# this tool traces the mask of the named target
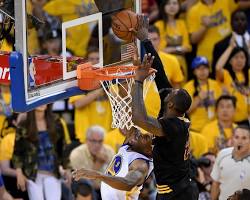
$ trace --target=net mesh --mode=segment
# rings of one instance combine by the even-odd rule
[[[134,78],[129,78],[123,79],[117,78],[111,81],[101,81],[101,84],[110,101],[111,106],[112,110],[112,115],[113,119],[112,124],[112,128],[119,128],[123,129],[125,128],[129,130],[133,127],[134,127],[134,123],[132,121],[132,106],[131,108],[132,101],[132,97],[131,93],[133,84],[134,82]],[[145,100],[145,98],[150,86],[155,78],[155,74],[151,74],[144,82],[143,89],[143,97]],[[128,73],[134,73],[134,70]],[[119,70],[116,74],[117,75],[119,75]],[[124,73],[121,73],[120,75],[124,75]]]

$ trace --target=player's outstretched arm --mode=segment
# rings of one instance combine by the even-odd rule
[[[146,53],[150,53],[151,55],[155,57],[154,62],[153,60],[152,68],[156,69],[157,71],[155,80],[159,91],[159,89],[168,88],[172,88],[172,86],[169,81],[165,73],[163,65],[159,56],[157,52],[154,48],[148,36],[149,21],[148,17],[147,17],[143,15],[138,15],[138,26],[137,30],[133,30],[134,35],[140,40],[142,44],[146,51]]]
[[[156,58],[153,60],[152,68],[156,69],[157,71],[156,75],[155,80],[160,97],[161,101],[161,109],[159,115],[160,116],[162,115],[163,111],[164,100],[166,96],[167,96],[169,92],[168,88],[172,88],[172,86],[169,81],[165,73],[163,65],[159,56],[157,52],[154,48],[151,42],[148,37],[148,33],[149,21],[147,17],[143,15],[138,15],[138,26],[137,30],[133,30],[134,35],[140,40],[147,53],[149,53]]]
[[[76,181],[82,178],[97,180],[103,181],[104,182],[114,188],[120,190],[129,191],[135,186],[143,184],[148,173],[148,165],[146,161],[144,160],[135,160],[129,167],[129,171],[127,175],[125,177],[113,176],[104,174],[100,172],[86,169],[80,169],[73,172],[73,177]]]
[[[133,85],[132,92],[132,121],[138,126],[150,133],[158,136],[162,136],[163,134],[161,125],[158,120],[152,117],[148,116],[146,110],[143,97],[143,82],[149,75],[153,71],[150,71],[153,61],[154,57],[153,57],[149,54],[145,54],[142,64],[137,67],[135,78],[135,84]]]

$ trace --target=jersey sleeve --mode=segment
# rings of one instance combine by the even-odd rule
[[[237,0],[227,0],[227,2],[230,13],[232,13],[239,8],[239,5]]]
[[[189,12],[187,14],[187,19],[186,17],[188,30],[189,33],[193,33],[197,31],[201,28],[200,16],[198,14],[195,9],[191,8]]]

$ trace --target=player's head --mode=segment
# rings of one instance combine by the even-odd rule
[[[247,30],[247,17],[243,10],[239,10],[235,11],[232,15],[231,20],[231,24],[233,31],[240,35],[243,35]]]
[[[250,190],[246,189],[241,190],[243,191],[237,191],[226,200],[249,200],[250,198]]]
[[[87,130],[87,134],[86,143],[89,150],[92,155],[96,155],[100,151],[103,146],[103,142],[105,133],[105,131],[101,126],[95,125],[96,126],[92,126]]]
[[[99,51],[98,47],[94,46],[90,46],[87,51],[87,56],[88,62],[89,62],[93,65],[98,64],[100,59],[99,52]]]
[[[237,152],[242,153],[246,153],[250,151],[250,130],[249,125],[239,125],[234,129],[233,136],[233,142],[234,150]]]
[[[73,182],[72,186],[72,190],[75,196],[75,199],[78,200],[93,200],[94,198],[94,191],[93,187],[89,181],[82,179],[78,180],[80,181],[74,182]]]
[[[217,99],[215,107],[216,107],[216,111],[218,119],[224,121],[232,121],[235,113],[236,105],[236,98],[234,96],[228,95],[222,95]]]
[[[157,50],[158,50],[160,42],[160,33],[158,28],[152,25],[150,27],[149,25],[148,32],[148,36],[152,43],[153,47]]]
[[[134,131],[129,138],[128,143],[131,147],[131,149],[146,156],[151,157],[152,157],[152,137],[148,134],[142,134],[140,130],[136,129],[134,129]]]
[[[193,59],[191,66],[192,69],[196,79],[197,79],[201,81],[207,80],[209,77],[209,63],[206,57],[201,56],[197,56],[197,57]]]
[[[171,92],[168,94],[164,100],[165,112],[166,114],[171,111],[172,113],[174,112],[177,116],[185,114],[190,107],[192,102],[191,96],[188,93],[185,89],[171,89]]]
[[[60,55],[61,51],[61,30],[57,29],[52,29],[54,30],[50,30],[46,32],[45,32],[42,45],[44,49],[48,54],[53,56]]]

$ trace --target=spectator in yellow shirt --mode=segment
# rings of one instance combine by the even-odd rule
[[[160,58],[163,64],[165,73],[166,73],[171,84],[174,88],[180,88],[184,78],[180,65],[176,57],[172,55],[159,50],[160,40],[160,34],[158,29],[154,26],[150,26],[148,30],[149,32],[149,38],[151,41],[154,47],[158,52]],[[146,109],[150,116],[157,117],[160,110],[160,99],[158,91],[155,82],[149,86],[148,95],[147,93],[145,100]]]
[[[237,100],[236,109],[236,113],[234,121],[238,123],[249,123],[250,115],[250,82],[249,80],[250,72],[248,64],[248,52],[246,52],[244,48],[237,47],[234,36],[231,38],[230,44],[219,59],[216,65],[216,79],[221,83],[227,93],[235,96]]]
[[[125,137],[126,133],[126,129],[123,129],[117,128],[107,133],[106,134],[104,140],[104,144],[106,144],[113,148],[113,150],[117,153],[119,149],[122,145],[124,141],[126,136]]]
[[[212,54],[214,46],[217,42],[221,40],[227,36],[231,33],[231,27],[230,23],[231,15],[238,7],[238,4],[236,0],[200,0],[188,11],[187,16],[187,23],[189,31],[191,35],[191,44],[197,44],[197,56],[203,56],[207,58],[210,64],[212,60]]]
[[[192,63],[192,67],[194,75],[194,79],[190,81],[184,85],[184,90],[185,88],[193,99],[192,104],[188,112],[191,122],[191,130],[198,132],[200,132],[204,125],[214,119],[215,115],[215,103],[217,99],[221,94],[221,89],[219,85],[216,81],[209,78],[209,65],[208,60],[204,57],[196,57]]]
[[[224,148],[231,146],[231,138],[233,133],[233,129],[237,126],[233,122],[236,106],[236,98],[233,96],[225,95],[221,95],[223,96],[220,96],[216,103],[216,112],[217,118],[213,121],[209,123],[202,129],[201,133],[206,139],[208,146],[210,152],[216,153]]]
[[[190,149],[193,156],[197,159],[199,158],[204,154],[208,152],[208,147],[207,143],[206,138],[199,133],[192,131],[190,131]]]
[[[180,63],[181,66],[184,73],[185,79],[186,81],[187,79],[187,66],[185,58],[185,53],[189,52],[191,51],[191,47],[189,39],[188,31],[184,20],[180,19],[178,19],[178,16],[180,12],[180,1],[178,0],[165,0],[161,2],[160,10],[160,14],[162,18],[162,19],[156,22],[155,25],[159,30],[161,39],[160,44],[160,49],[167,53],[169,53],[175,55]]]
[[[102,88],[92,91],[85,95],[80,95],[69,98],[69,102],[74,106],[74,119],[75,134],[77,139],[82,143],[84,143],[86,139],[86,135],[87,129],[91,126],[95,125],[99,125],[103,127],[106,131],[110,131],[111,129],[112,117],[112,113],[110,103],[103,89]],[[88,61],[90,61],[93,65],[99,62],[99,52],[97,48],[93,47],[90,47],[87,56]]]

